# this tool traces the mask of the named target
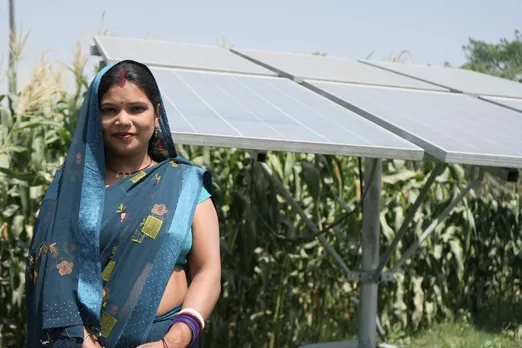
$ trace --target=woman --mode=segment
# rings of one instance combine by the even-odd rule
[[[27,315],[28,347],[165,347],[172,348],[189,346],[195,343],[220,294],[220,271],[219,232],[217,214],[210,198],[211,182],[210,174],[177,156],[158,87],[152,74],[146,66],[133,61],[124,61],[103,69],[95,78],[89,89],[81,110],[71,146],[62,169],[57,173],[44,198],[31,244],[27,270]]]

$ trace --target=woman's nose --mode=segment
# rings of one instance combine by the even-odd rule
[[[129,123],[129,116],[127,112],[123,109],[118,113],[117,118],[117,122],[123,125],[125,125]]]

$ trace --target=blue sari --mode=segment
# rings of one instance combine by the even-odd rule
[[[26,275],[27,324],[28,347],[77,347],[83,338],[83,327],[97,334],[105,347],[133,347],[162,338],[179,306],[158,318],[156,313],[168,281],[175,267],[187,268],[187,256],[191,246],[191,224],[197,204],[210,196],[211,178],[209,173],[177,156],[163,105],[161,109],[159,137],[169,153],[154,166],[105,187],[105,159],[98,100],[98,88],[102,76],[113,66],[107,66],[96,76],[89,89],[80,113],[73,140],[62,169],[57,173],[45,195],[34,230],[29,253]]]

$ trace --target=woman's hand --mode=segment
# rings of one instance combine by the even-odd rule
[[[187,347],[192,339],[192,332],[190,328],[184,323],[180,322],[173,324],[164,338],[169,348],[183,348]]]
[[[189,327],[182,323],[177,323],[172,325],[168,333],[164,338],[165,342],[169,348],[185,348],[190,342],[192,337],[192,333]],[[139,346],[136,348],[166,348],[162,340],[154,342],[148,343]]]
[[[102,348],[102,347],[97,340],[94,334],[89,334],[89,333],[85,327],[84,328],[84,340],[82,344],[81,348]]]
[[[86,337],[83,342],[81,348],[102,348],[102,347],[99,343],[94,337],[95,336],[91,335],[87,337]]]

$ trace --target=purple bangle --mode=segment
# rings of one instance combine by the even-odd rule
[[[175,317],[171,324],[171,326],[175,324],[176,323],[183,323],[187,325],[190,329],[192,333],[192,337],[188,347],[191,347],[194,342],[195,342],[199,335],[201,330],[199,323],[195,318],[187,314],[180,314]]]

